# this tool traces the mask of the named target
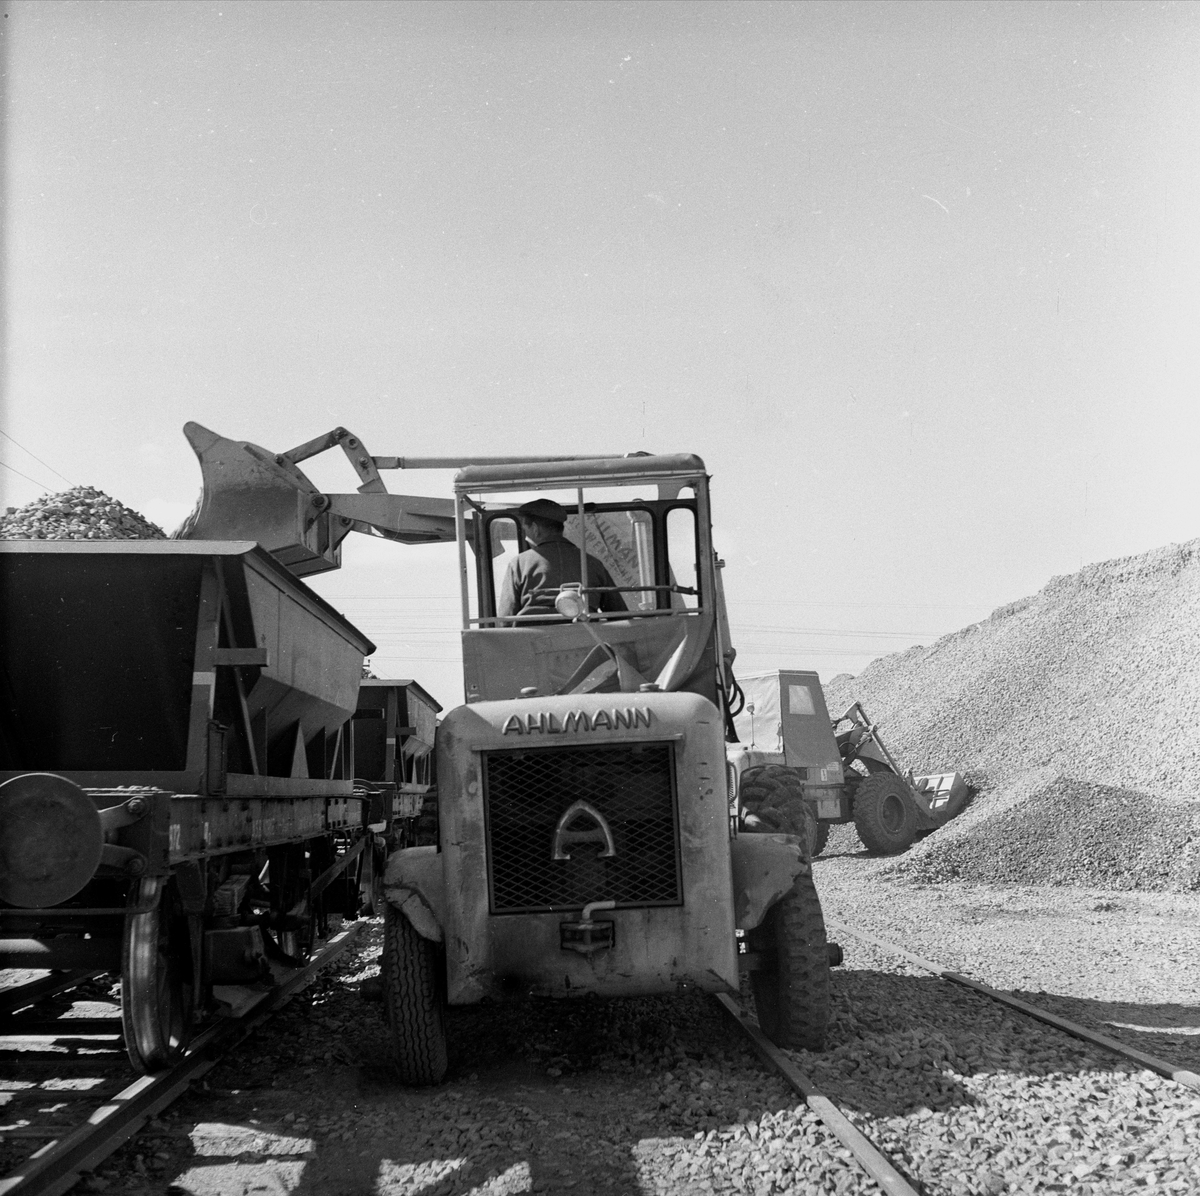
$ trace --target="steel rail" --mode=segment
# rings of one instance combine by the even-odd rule
[[[919,1190],[913,1187],[884,1154],[860,1131],[831,1099],[819,1092],[815,1085],[765,1035],[739,1002],[727,994],[716,994],[716,1000],[737,1023],[750,1040],[759,1055],[770,1066],[777,1069],[827,1127],[851,1152],[861,1168],[890,1196],[919,1196]]]
[[[974,990],[1023,1013],[1030,1017],[1141,1064],[1146,1068],[1189,1088],[1200,1089],[1200,1075],[1161,1058],[1144,1052],[987,985],[928,960],[882,938],[837,922],[826,921],[827,929],[849,934],[872,944],[942,978]]]
[[[150,1119],[184,1093],[192,1082],[214,1067],[229,1050],[238,1045],[348,947],[363,925],[359,921],[335,936],[308,964],[270,990],[241,1018],[220,1020],[198,1036],[175,1065],[153,1076],[143,1076],[101,1105],[85,1122],[64,1137],[47,1143],[17,1169],[0,1180],[0,1196],[63,1196],[79,1179],[81,1173],[92,1169],[138,1131]]]

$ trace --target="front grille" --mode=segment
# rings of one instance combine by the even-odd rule
[[[673,750],[671,745],[650,743],[604,747],[528,749],[484,753],[484,798],[487,823],[491,911],[498,914],[576,909],[592,901],[613,900],[619,908],[679,904],[681,899]],[[571,843],[569,859],[552,859],[557,824],[569,806],[582,799],[598,811],[611,831],[615,855],[600,859],[601,843]],[[595,829],[590,819],[583,815],[568,826]]]

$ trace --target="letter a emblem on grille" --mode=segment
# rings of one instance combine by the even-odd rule
[[[602,847],[596,858],[614,857],[616,853],[612,832],[602,814],[592,804],[579,799],[567,808],[557,822],[553,838],[551,858],[555,860],[571,859],[571,848],[583,844],[595,844]]]

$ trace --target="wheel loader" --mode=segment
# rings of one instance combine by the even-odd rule
[[[786,814],[774,812],[800,799],[806,802],[813,815],[809,853],[815,857],[824,850],[831,825],[853,823],[864,847],[872,855],[894,855],[907,849],[917,837],[944,824],[960,810],[970,790],[960,772],[914,776],[911,771],[902,771],[859,701],[831,720],[817,673],[798,670],[774,670],[738,677],[742,695],[732,719],[740,742],[729,746],[730,763],[758,816],[774,827],[786,823]]]
[[[339,567],[341,543],[351,530],[407,543],[454,541],[458,547],[465,701],[437,726],[438,843],[395,850],[386,862],[383,979],[396,1071],[408,1085],[437,1084],[448,1070],[445,1008],[529,996],[576,998],[751,989],[762,1030],[779,1045],[820,1050],[829,1018],[829,970],[841,953],[827,938],[810,859],[823,823],[865,808],[875,777],[861,778],[853,793],[815,674],[795,674],[775,695],[785,723],[808,701],[804,746],[790,733],[742,742],[737,717],[766,710],[766,689],[735,718],[737,685],[718,560],[711,541],[709,481],[702,459],[691,455],[472,460],[373,456],[344,427],[280,454],[188,424],[185,431],[200,460],[204,483],[199,503],[178,536],[256,540],[299,576]],[[532,499],[551,499],[565,511],[563,535],[580,552],[579,582],[564,584],[536,614],[501,611],[497,605],[509,564],[528,546],[517,509]],[[452,499],[412,498],[387,493],[381,469],[456,468]],[[342,449],[360,478],[357,494],[324,494],[299,470],[299,462],[333,447]],[[868,762],[875,729],[850,728],[855,758]],[[589,557],[603,563],[609,586],[590,585]]]

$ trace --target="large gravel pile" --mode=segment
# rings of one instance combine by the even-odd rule
[[[918,772],[964,771],[980,792],[970,813],[914,848],[900,867],[919,869],[924,878],[1079,884],[1101,887],[1195,888],[1200,881],[1200,668],[1200,539],[1127,558],[1092,565],[1071,576],[1055,578],[1037,595],[996,610],[989,618],[935,642],[877,660],[856,678],[841,674],[825,685],[828,706],[837,711],[860,699],[896,755]]]
[[[1200,889],[1200,802],[1169,801],[1155,796],[1060,776],[1035,791],[1026,802],[983,819],[972,833],[932,837],[904,867],[915,879],[935,882],[962,878],[977,882],[1040,884],[1053,877],[1054,883],[1104,888],[1183,891]]]
[[[79,486],[63,492],[42,497],[20,508],[9,507],[0,519],[0,539],[99,540],[167,539],[165,532],[138,513],[93,487]]]

